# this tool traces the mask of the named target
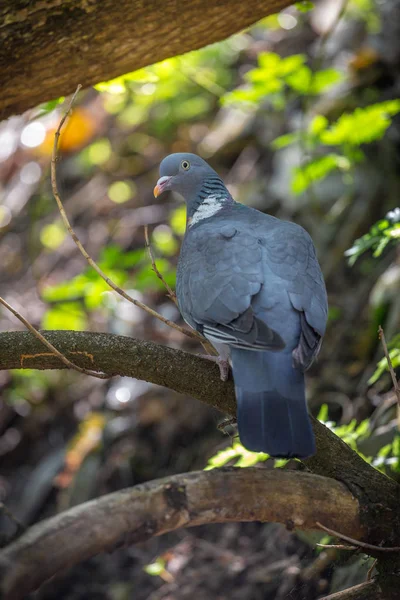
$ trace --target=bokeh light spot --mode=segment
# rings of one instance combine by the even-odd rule
[[[31,161],[23,166],[20,172],[20,179],[23,183],[28,184],[33,184],[37,183],[40,179],[42,172],[41,168],[37,162]]]
[[[298,21],[293,15],[286,13],[280,13],[277,18],[279,24],[282,28],[286,30],[290,30],[297,26]]]
[[[153,233],[153,237],[154,245],[162,252],[167,255],[172,255],[176,253],[178,244],[173,235],[172,231],[170,227],[166,225],[160,225],[154,229]]]
[[[7,160],[11,154],[15,151],[17,143],[18,138],[14,131],[7,130],[0,132],[0,162]]]
[[[185,231],[186,227],[186,208],[184,204],[173,211],[170,220],[171,226],[174,232],[179,235],[183,235]]]
[[[4,228],[5,227],[10,223],[11,219],[11,212],[8,208],[4,206],[0,206],[0,228]]]
[[[23,130],[21,134],[21,143],[25,146],[31,148],[37,147],[42,144],[45,139],[46,134],[46,130],[43,124],[37,121],[28,124]]]
[[[132,184],[125,181],[117,181],[110,185],[108,189],[108,195],[111,200],[116,203],[122,203],[126,202],[134,196],[134,190]]]
[[[64,240],[66,236],[66,231],[64,227],[61,222],[56,222],[43,227],[40,234],[40,240],[44,246],[50,249],[55,249],[59,247]]]
[[[110,142],[106,139],[101,139],[92,144],[88,149],[89,160],[92,164],[99,165],[103,164],[111,157],[112,151]]]

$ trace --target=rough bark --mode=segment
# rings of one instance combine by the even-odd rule
[[[113,375],[129,376],[155,383],[194,397],[216,408],[222,412],[235,416],[236,408],[233,384],[231,380],[225,383],[220,380],[218,367],[198,356],[150,342],[111,334],[68,331],[48,331],[42,333],[58,349],[80,366],[97,370]],[[363,518],[369,529],[369,542],[379,544],[385,539],[385,545],[395,546],[400,544],[400,487],[395,482],[371,467],[326,427],[315,419],[312,419],[317,445],[317,454],[303,462],[312,472],[344,482],[356,497],[360,498]],[[32,368],[39,369],[59,369],[65,367],[55,356],[51,355],[31,333],[23,331],[0,333],[0,369]]]
[[[117,492],[80,505],[34,526],[24,535],[0,553],[1,593],[9,600],[18,600],[61,570],[68,568],[100,552],[109,551],[126,544],[137,543],[178,528],[210,523],[241,521],[282,522],[289,528],[317,529],[316,522],[322,521],[353,536],[362,537],[365,533],[359,520],[359,504],[345,486],[333,480],[309,474],[277,470],[224,468],[208,472],[198,472],[170,477]]]
[[[217,2],[166,0],[101,0],[42,0],[38,2],[23,0],[5,0],[0,7],[0,66],[1,78],[0,119],[21,112],[41,102],[74,92],[79,82],[85,87],[120,75],[178,54],[197,49],[225,38],[249,26],[258,20],[291,4],[291,0],[253,0],[247,3],[240,0],[221,0]]]
[[[44,331],[44,335],[52,344],[78,365],[114,375],[131,376],[168,387],[178,392],[190,395],[228,414],[235,415],[236,408],[233,384],[231,380],[225,383],[220,380],[218,367],[198,356],[149,342],[110,334],[67,331]],[[318,420],[312,419],[317,445],[317,455],[303,462],[313,473],[325,476],[344,484],[358,502],[360,531],[365,532],[364,541],[377,546],[400,546],[400,485],[370,466]],[[23,368],[46,369],[59,369],[66,368],[62,362],[44,348],[40,341],[28,331],[0,333],[0,370]],[[400,572],[400,557],[394,553],[383,553],[378,550],[369,554],[379,557],[377,581],[382,589],[385,600],[395,598],[399,588],[397,572]],[[344,533],[345,522],[337,526],[337,531]],[[225,499],[231,495],[222,492]],[[241,513],[237,513],[237,520],[241,519]]]

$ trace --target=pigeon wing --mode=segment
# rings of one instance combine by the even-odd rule
[[[252,298],[258,294],[263,284],[263,251],[259,240],[240,224],[227,225],[221,220],[215,222],[211,221],[187,233],[181,252],[177,275],[177,296],[180,308],[186,321],[214,341],[229,344],[233,346],[263,350],[280,350],[285,346],[280,336],[255,314],[252,305]]]

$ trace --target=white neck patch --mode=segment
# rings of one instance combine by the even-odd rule
[[[208,218],[214,215],[220,211],[223,207],[224,199],[215,195],[211,195],[206,197],[199,207],[195,212],[191,218],[189,222],[189,227],[190,227],[204,219]]]

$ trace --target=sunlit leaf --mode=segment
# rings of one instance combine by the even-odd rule
[[[321,115],[316,115],[309,124],[308,131],[311,135],[319,135],[328,125],[328,120],[325,116]]]
[[[314,8],[314,4],[312,1],[308,0],[302,0],[304,1],[296,2],[294,5],[295,7],[299,12],[306,13],[310,11]]]
[[[368,385],[372,385],[377,382],[379,378],[383,375],[384,372],[389,370],[388,363],[386,357],[383,357],[378,363],[375,371],[368,381]],[[395,348],[391,350],[390,349],[389,354],[393,368],[396,368],[400,366],[400,348]]]
[[[371,105],[365,108],[358,108],[352,113],[344,114],[333,124],[327,129],[322,132],[320,138],[323,143],[329,145],[349,144],[358,145],[371,142],[382,138],[391,123],[391,117],[400,112],[400,100],[393,100]]]
[[[303,95],[310,93],[311,84],[312,78],[312,73],[309,67],[303,65],[294,72],[287,76],[286,79],[287,84],[295,91]]]
[[[158,557],[156,561],[147,565],[143,567],[143,569],[148,575],[155,576],[160,576],[165,570],[166,561],[160,557]]]
[[[319,411],[317,418],[319,421],[324,422],[328,421],[329,409],[327,404],[322,404]]]
[[[285,134],[276,138],[272,141],[271,146],[273,149],[278,150],[286,147],[298,141],[299,141],[299,134],[296,132],[292,133]]]
[[[380,256],[385,248],[390,242],[397,243],[399,238],[398,233],[400,225],[400,208],[396,208],[386,214],[386,218],[378,221],[370,228],[369,232],[354,241],[353,246],[344,253],[349,258],[349,264],[353,265],[360,256],[368,250],[373,250],[373,255],[375,258]],[[394,230],[395,234],[391,234]]]
[[[291,186],[292,191],[296,194],[301,194],[314,182],[318,181],[324,178],[335,169],[339,168],[343,170],[347,170],[350,168],[350,164],[346,157],[332,153],[314,160],[302,167],[295,168]]]
[[[66,304],[59,304],[47,310],[42,320],[42,329],[69,330],[84,330],[87,326],[87,318],[81,306],[77,303],[70,303]]]
[[[311,82],[310,88],[309,92],[313,94],[319,94],[326,91],[331,87],[337,83],[342,79],[342,74],[335,69],[331,68],[315,72],[312,77]]]

